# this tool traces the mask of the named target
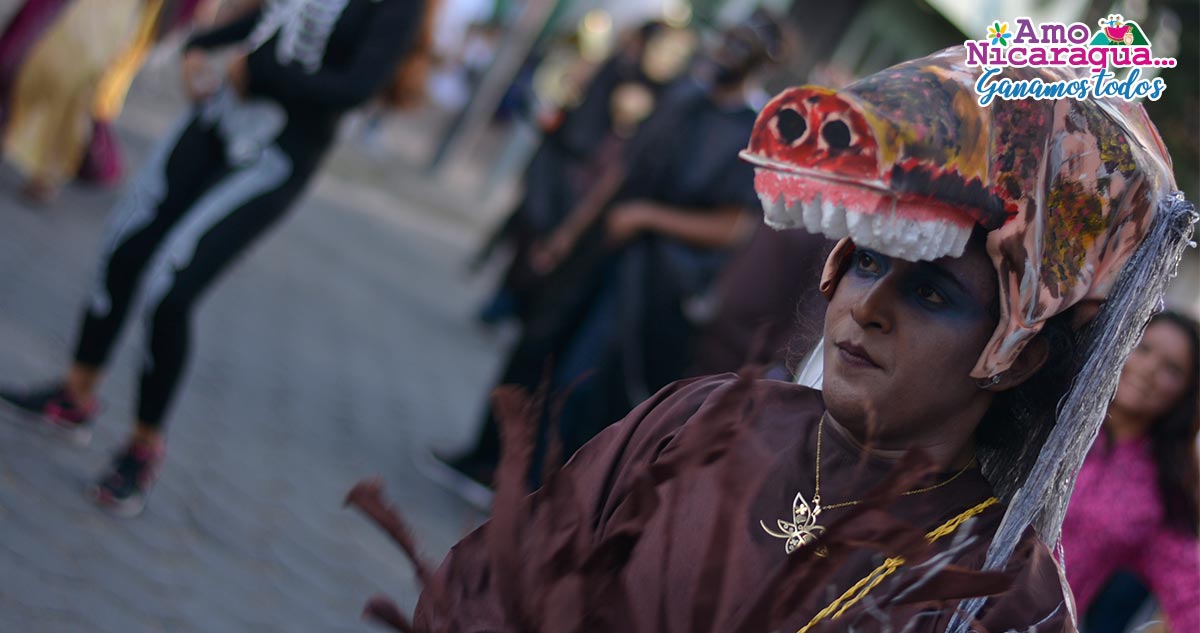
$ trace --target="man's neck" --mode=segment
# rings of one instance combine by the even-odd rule
[[[961,438],[948,433],[939,435],[937,439],[929,438],[917,438],[910,440],[891,439],[881,442],[874,438],[861,438],[854,432],[838,423],[832,416],[827,416],[826,421],[827,430],[836,433],[862,451],[887,460],[898,460],[910,450],[919,449],[928,455],[937,469],[942,471],[962,469],[977,455],[973,433]]]

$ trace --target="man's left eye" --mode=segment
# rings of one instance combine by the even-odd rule
[[[921,285],[916,289],[917,294],[921,299],[934,304],[941,305],[945,304],[946,302],[945,298],[935,289],[928,285]]]

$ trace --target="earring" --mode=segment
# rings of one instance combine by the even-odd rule
[[[995,385],[999,383],[1001,379],[1001,374],[997,374],[985,379],[976,381],[977,387],[981,389],[986,389]]]

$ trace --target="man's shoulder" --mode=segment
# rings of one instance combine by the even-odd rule
[[[774,379],[765,378],[752,371],[740,373],[723,373],[680,380],[667,386],[647,402],[655,401],[652,407],[659,413],[665,415],[664,427],[678,427],[734,418],[761,430],[782,426],[787,428],[789,433],[795,433],[804,419],[818,419],[824,408],[821,392],[805,386]]]

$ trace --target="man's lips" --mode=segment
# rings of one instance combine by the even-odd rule
[[[870,368],[881,369],[881,367],[869,354],[863,347],[850,342],[840,342],[835,345],[839,350],[839,354],[844,361],[850,365]]]

